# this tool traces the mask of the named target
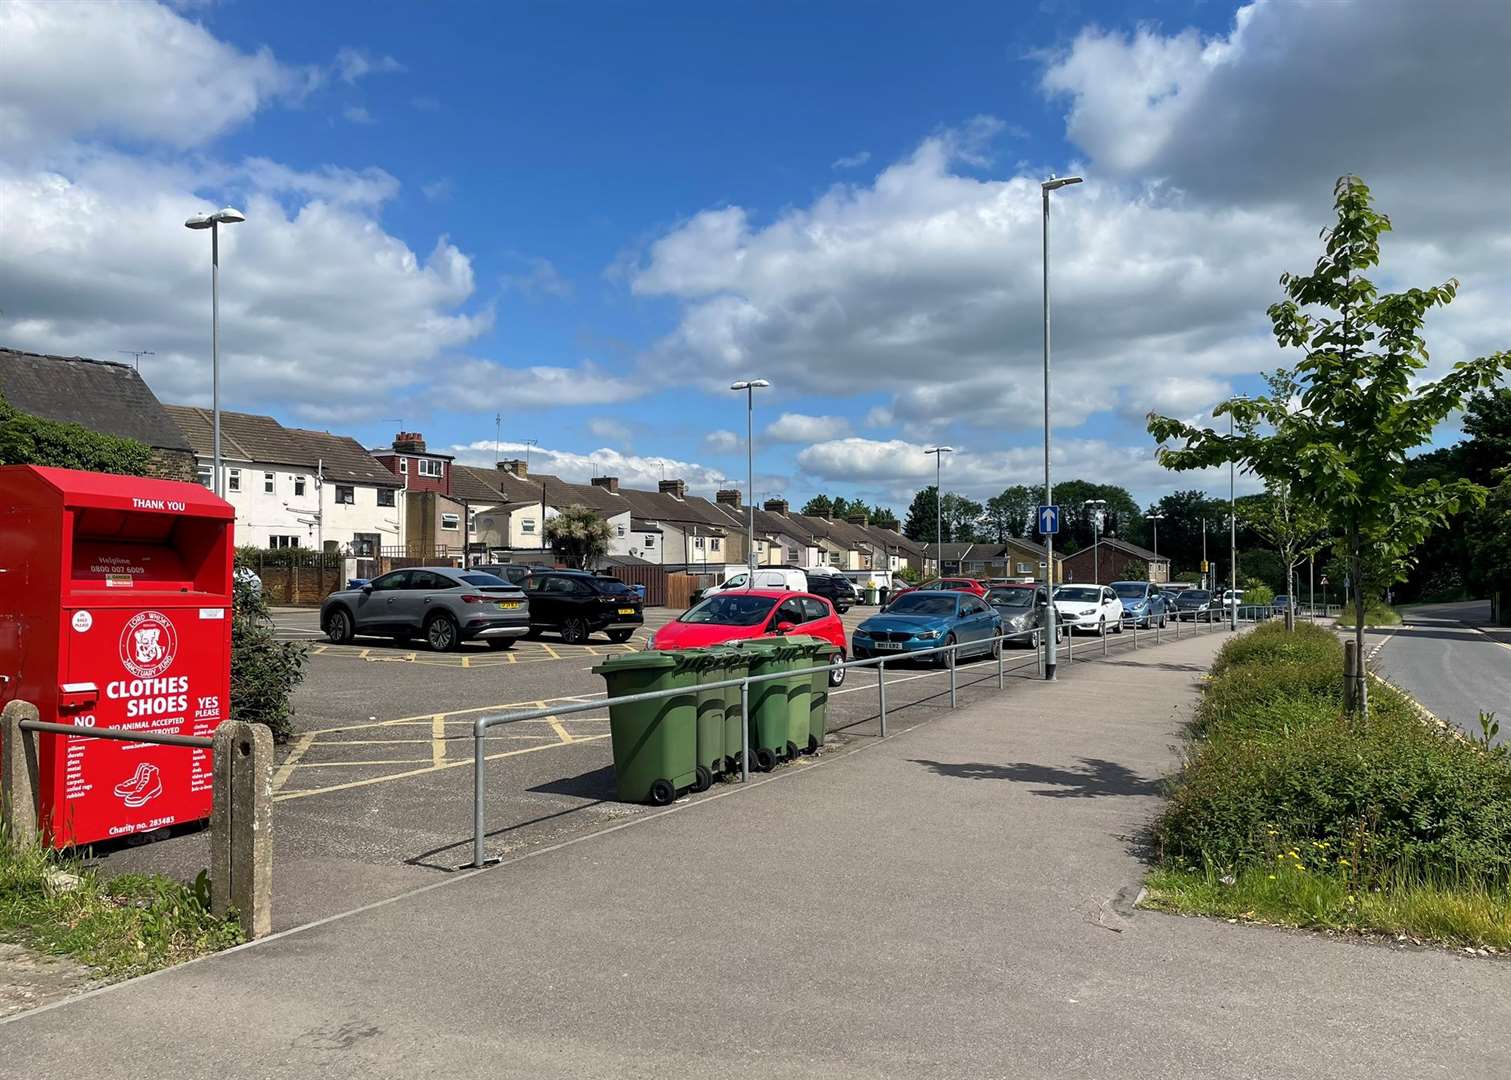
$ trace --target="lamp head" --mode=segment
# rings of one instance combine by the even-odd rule
[[[185,221],[185,226],[188,228],[198,230],[210,228],[213,223],[211,215],[205,214],[197,214],[192,216]]]
[[[1083,178],[1078,176],[1058,178],[1052,177],[1041,183],[1041,188],[1046,193],[1069,185],[1078,184],[1083,182]]]
[[[730,385],[730,389],[735,391],[755,389],[756,388],[766,388],[770,386],[770,382],[765,379],[751,379],[736,382]]]
[[[246,219],[244,214],[237,209],[227,206],[214,214],[213,218],[216,222],[227,224],[244,222]]]
[[[939,446],[924,450],[926,454],[931,454],[938,455],[946,453],[954,452],[954,448],[949,446]]]

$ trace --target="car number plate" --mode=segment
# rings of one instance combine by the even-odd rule
[[[618,608],[618,614],[622,616],[629,616],[635,614],[635,609],[631,608]]]
[[[498,601],[498,607],[503,610],[514,610],[521,607],[521,601]]]
[[[879,650],[888,651],[901,651],[901,644],[894,642],[875,642],[875,648]]]

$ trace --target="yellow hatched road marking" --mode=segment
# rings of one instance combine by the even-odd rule
[[[462,760],[449,760],[442,764],[376,777],[371,777],[326,787],[282,792],[275,795],[275,801],[285,801],[372,785],[454,768],[472,765],[470,758]],[[485,759],[490,761],[558,748],[563,744],[558,741],[547,744],[488,754]],[[609,738],[606,733],[601,735],[584,736],[573,739],[574,745]]]
[[[441,713],[432,717],[432,764],[438,766],[442,764],[446,757],[445,713]]]
[[[285,760],[276,771],[272,779],[272,790],[277,793],[286,783],[293,770],[310,747],[318,733],[310,732],[298,737]]]

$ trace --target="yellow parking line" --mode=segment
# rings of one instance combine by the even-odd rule
[[[552,658],[558,660],[562,658],[552,646],[544,642],[539,643]]]
[[[368,659],[369,654],[371,650],[368,648],[364,648],[359,652],[358,658],[364,660]]]
[[[425,763],[431,759],[394,759],[390,760],[342,761],[307,761],[300,764],[301,769],[330,767],[347,768],[384,765],[408,765]]]
[[[601,691],[583,694],[565,695],[542,702],[534,700],[494,704],[447,711],[439,714],[418,714],[382,721],[372,721],[318,729],[307,734],[312,739],[324,735],[356,730],[365,730],[430,722],[437,715],[448,718],[453,718],[487,712],[534,707],[543,708],[554,702],[580,703],[604,696]]]
[[[405,660],[409,662],[415,662],[418,657],[416,652],[410,652],[405,655]]]
[[[330,646],[325,644],[314,646],[312,650],[312,655],[322,655],[329,651]]]
[[[287,781],[293,770],[313,742],[317,733],[311,732],[299,736],[296,740],[285,760],[276,771],[272,779],[272,790],[277,793]]]
[[[463,656],[461,659],[461,666],[468,669],[471,665],[471,656]]]
[[[562,743],[569,743],[574,741],[574,737],[569,733],[558,718],[553,716],[547,718],[550,725],[556,733]]]
[[[432,717],[432,764],[439,767],[445,759],[446,755],[445,738],[445,714],[441,713]]]
[[[283,792],[275,795],[275,801],[284,801],[361,787],[469,765],[473,763],[470,757],[463,760],[450,760],[438,766],[433,764],[422,768],[376,777],[371,777],[326,787]],[[558,742],[485,755],[489,761],[557,748],[564,744]],[[585,736],[574,739],[574,745],[608,738],[607,733],[600,735]]]

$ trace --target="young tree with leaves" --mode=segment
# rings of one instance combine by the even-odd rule
[[[561,509],[557,515],[546,522],[544,536],[550,543],[557,560],[572,568],[587,569],[593,561],[608,553],[611,533],[608,523],[593,510],[584,506],[574,504]]]
[[[1365,272],[1380,263],[1379,238],[1391,228],[1388,218],[1373,207],[1369,189],[1357,177],[1345,176],[1335,185],[1335,224],[1324,232],[1324,252],[1309,275],[1282,274],[1285,298],[1267,311],[1279,346],[1305,350],[1293,371],[1300,403],[1272,394],[1220,403],[1213,415],[1232,414],[1238,431],[1231,436],[1151,414],[1147,429],[1161,443],[1160,461],[1172,469],[1206,468],[1235,461],[1268,480],[1288,483],[1291,496],[1325,514],[1338,534],[1355,586],[1356,646],[1362,658],[1365,609],[1371,591],[1397,581],[1412,552],[1434,525],[1462,505],[1483,505],[1486,489],[1468,480],[1406,482],[1406,453],[1428,441],[1435,427],[1474,391],[1491,387],[1511,365],[1511,352],[1460,362],[1436,382],[1416,383],[1429,358],[1421,332],[1427,312],[1454,300],[1457,282],[1381,295]],[[1367,681],[1361,665],[1352,696],[1362,714],[1368,711]]]

